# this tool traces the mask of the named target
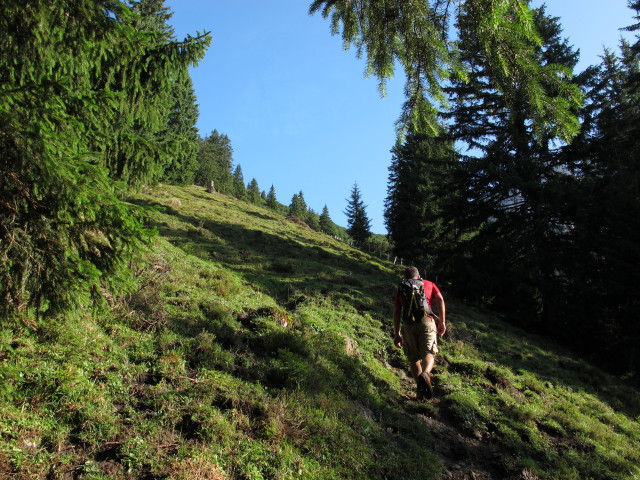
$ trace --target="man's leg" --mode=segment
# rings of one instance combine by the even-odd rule
[[[435,356],[432,354],[428,354],[424,357],[411,365],[411,371],[417,384],[418,394],[418,398],[423,398],[423,396],[427,396],[427,398],[432,398],[434,393],[431,378],[431,374],[435,361]]]
[[[422,324],[409,327],[403,326],[403,333],[405,353],[409,359],[419,357],[416,361],[409,360],[409,365],[411,373],[417,386],[418,398],[423,398],[424,394],[430,398],[433,393],[430,377],[430,373],[433,368],[435,360],[433,351],[435,339],[435,324],[431,325],[427,324]]]
[[[433,368],[435,361],[435,355],[429,354],[422,359],[410,364],[410,368],[412,375],[416,381],[422,372],[430,374]]]
[[[410,369],[416,383],[418,391],[418,398],[422,398],[424,394],[430,399],[433,395],[433,389],[431,381],[431,374],[435,361],[434,355],[428,354],[422,359],[410,364]]]
[[[418,382],[418,378],[420,374],[421,374],[423,370],[422,365],[422,360],[418,360],[418,361],[414,363],[410,363],[410,369],[413,377],[416,382]]]
[[[415,362],[410,362],[410,369],[415,382],[417,387],[417,392],[416,399],[420,400],[424,398],[425,392],[427,386],[420,376],[422,372],[422,360],[419,360]]]
[[[421,362],[421,372],[423,371],[430,375],[434,365],[435,361],[435,356],[431,354],[428,354]]]

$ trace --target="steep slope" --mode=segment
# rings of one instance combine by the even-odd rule
[[[44,322],[25,316],[3,322],[1,331],[0,478],[165,479],[360,478],[364,479],[507,478],[637,478],[640,440],[638,393],[546,342],[447,297],[450,327],[436,367],[437,398],[416,403],[401,353],[391,345],[391,297],[400,269],[263,209],[226,196],[209,194],[198,188],[156,187],[136,196],[135,202],[146,206],[159,235],[152,249],[134,266],[138,283],[132,295],[108,299],[109,307]]]

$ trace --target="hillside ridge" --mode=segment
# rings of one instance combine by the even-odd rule
[[[544,339],[526,333],[489,314],[466,305],[445,293],[450,325],[435,368],[436,399],[416,402],[403,355],[392,345],[391,296],[401,270],[390,263],[290,221],[266,209],[196,187],[155,186],[142,191],[131,200],[149,211],[149,224],[158,230],[156,242],[134,268],[137,286],[129,295],[109,299],[108,309],[90,310],[45,322],[25,317],[9,320],[2,328],[2,377],[0,477],[63,479],[264,479],[268,478],[457,479],[638,478],[640,405],[638,392]]]

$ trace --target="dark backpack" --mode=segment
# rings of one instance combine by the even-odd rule
[[[399,291],[403,298],[402,311],[402,320],[414,322],[420,320],[427,315],[433,316],[434,314],[430,307],[425,294],[423,279],[405,279],[400,282]]]

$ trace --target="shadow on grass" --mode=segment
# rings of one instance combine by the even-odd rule
[[[291,412],[306,412],[300,423],[302,431],[293,430],[290,435],[306,439],[299,446],[304,451],[322,461],[339,459],[348,463],[355,450],[366,456],[353,461],[366,465],[362,478],[413,479],[435,478],[434,461],[430,447],[433,443],[428,426],[412,415],[407,415],[399,406],[397,393],[391,390],[388,384],[372,375],[361,356],[345,351],[345,338],[336,333],[314,334],[303,329],[278,328],[267,318],[271,312],[267,308],[256,311],[247,311],[243,317],[234,317],[222,311],[217,317],[209,312],[199,319],[177,319],[174,328],[185,336],[203,335],[203,330],[216,340],[207,347],[203,345],[189,352],[189,367],[222,370],[249,383],[264,386],[271,398],[292,398],[296,403]],[[266,416],[255,406],[260,404],[259,398],[238,398],[235,392],[224,390],[216,405],[222,410],[240,407],[248,412],[254,426],[263,424]],[[430,458],[432,462],[414,467],[415,458]],[[355,478],[353,472],[345,468],[346,478]],[[353,443],[343,444],[345,436],[353,437]],[[220,351],[218,345],[222,346],[225,352],[232,352],[231,356]]]
[[[344,338],[328,335],[314,335],[291,329],[276,331],[261,328],[257,321],[265,312],[249,312],[244,319],[231,316],[212,321],[209,314],[202,325],[192,325],[191,336],[207,328],[225,350],[200,351],[201,357],[192,359],[192,367],[222,368],[249,382],[258,382],[272,389],[303,392],[310,400],[338,392],[364,407],[362,412],[353,412],[359,421],[377,423],[383,430],[366,438],[372,450],[382,452],[406,443],[419,445],[419,438],[429,433],[420,421],[410,428],[405,420],[398,420],[399,412],[397,397],[384,382],[378,381],[359,357],[345,353]],[[292,228],[277,235],[261,229],[181,213],[173,208],[151,201],[136,202],[160,210],[170,218],[156,220],[156,225],[162,236],[189,255],[223,264],[226,269],[238,273],[247,284],[270,295],[285,309],[293,310],[302,296],[324,296],[338,292],[362,299],[363,306],[382,318],[390,318],[390,298],[383,298],[374,286],[394,283],[388,272],[376,272],[376,267],[365,261],[365,256],[355,252],[353,256],[341,255],[330,249],[330,243],[322,244],[306,237]],[[594,372],[580,368],[579,363],[567,356],[562,357],[543,348],[544,343],[494,322],[466,319],[469,334],[478,337],[471,340],[481,353],[516,372],[529,371],[543,381],[565,385],[574,390],[594,391]],[[616,409],[637,417],[638,407],[626,400],[615,403],[616,397],[608,392],[595,390],[596,394]],[[173,329],[184,329],[192,318],[176,318]],[[258,220],[279,221],[265,215],[256,214]],[[399,435],[391,436],[384,434],[389,429]]]
[[[363,442],[370,458],[370,478],[435,478],[430,465],[414,467],[415,458],[431,454],[425,450],[424,439],[430,435],[425,424],[404,416],[398,405],[398,396],[388,383],[375,376],[360,353],[347,352],[345,337],[335,332],[316,332],[302,325],[297,328],[278,328],[270,308],[234,313],[212,296],[201,307],[201,315],[185,309],[172,312],[169,328],[185,337],[196,338],[197,346],[188,352],[189,369],[219,369],[251,383],[259,383],[274,392],[298,392],[304,394],[309,408],[326,409],[329,418],[335,415]],[[330,250],[332,242],[317,242],[297,232],[295,225],[279,234],[216,220],[204,215],[200,218],[184,214],[171,207],[151,201],[136,201],[140,205],[161,211],[167,218],[155,217],[153,223],[163,237],[189,255],[221,264],[227,269],[240,275],[247,284],[268,294],[285,310],[294,310],[301,297],[327,296],[340,292],[358,299],[357,309],[371,311],[373,315],[389,318],[390,298],[381,299],[375,286],[394,282],[393,276],[362,260],[356,252],[352,258]],[[317,437],[336,453],[344,446],[328,432],[319,430]],[[259,221],[279,221],[265,215],[255,214]],[[375,460],[390,454],[394,461],[380,462]],[[320,398],[333,399],[323,407]]]
[[[178,220],[182,225],[178,228],[160,220],[152,222],[162,236],[189,255],[223,264],[227,268],[240,274],[245,281],[273,297],[284,307],[290,306],[292,291],[309,295],[325,295],[338,289],[347,292],[353,292],[356,296],[365,300],[362,304],[391,308],[389,298],[384,298],[381,305],[379,295],[381,282],[387,282],[386,276],[392,284],[394,279],[377,267],[366,261],[366,256],[360,252],[354,251],[352,256],[339,255],[298,233],[293,228],[279,235],[230,223],[213,220],[205,216],[201,218],[183,214],[171,207],[153,201],[137,200],[137,204],[159,211]],[[266,215],[254,213],[260,220],[278,221]],[[377,285],[372,291],[370,285]],[[327,239],[326,247],[331,245]],[[386,316],[388,312],[380,312]]]
[[[305,296],[325,296],[331,293],[342,293],[361,300],[360,310],[368,310],[382,318],[389,318],[391,310],[390,295],[393,289],[394,279],[364,260],[365,255],[354,251],[355,257],[339,255],[298,233],[292,228],[278,235],[240,225],[182,214],[173,208],[153,201],[136,201],[141,205],[161,211],[181,222],[180,228],[170,227],[166,222],[158,221],[155,225],[163,236],[186,253],[207,260],[212,260],[241,275],[246,282],[273,297],[283,308],[294,309],[298,301]],[[468,323],[477,338],[472,339],[478,349],[514,371],[529,371],[544,381],[594,393],[615,409],[635,418],[640,414],[640,402],[634,401],[638,395],[636,390],[618,388],[607,375],[566,353],[559,353],[552,345],[547,349],[543,348],[549,341],[498,321],[484,323],[473,315],[459,317]],[[278,222],[272,218],[258,213],[258,218]],[[455,323],[456,317],[449,315]]]
[[[460,316],[461,321],[466,323],[467,330],[460,338],[473,344],[486,359],[507,367],[516,373],[531,373],[548,388],[558,385],[567,387],[574,391],[583,391],[594,395],[617,411],[623,413],[631,418],[637,418],[640,414],[640,394],[637,390],[599,369],[587,361],[556,344],[551,340],[542,336],[527,332],[504,321],[472,314],[467,311],[468,315]]]

